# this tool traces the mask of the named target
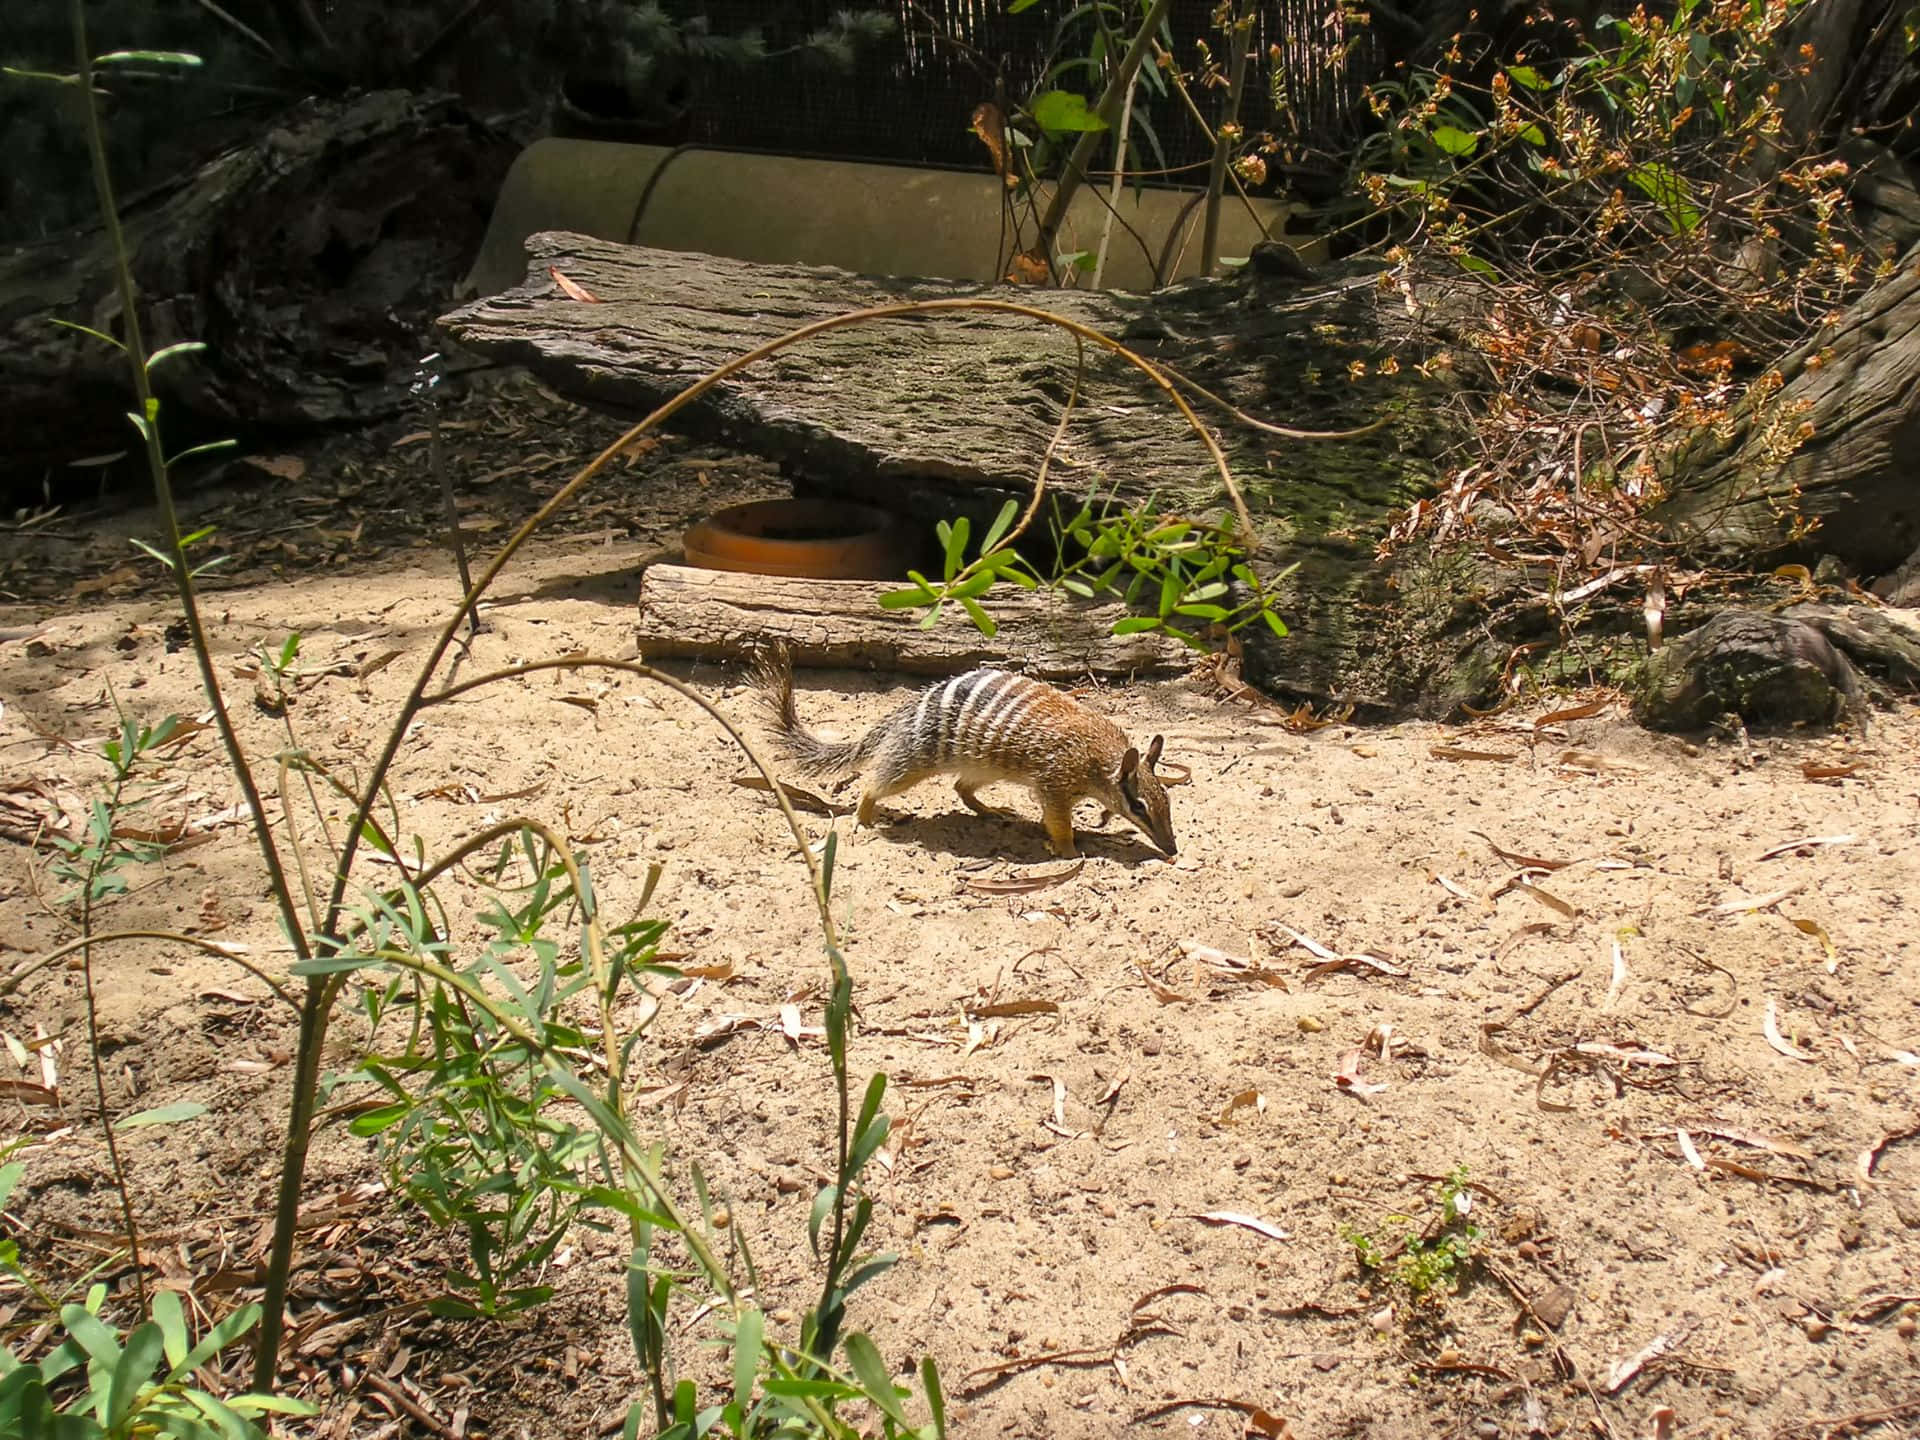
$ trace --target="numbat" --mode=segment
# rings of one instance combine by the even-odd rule
[[[1065,858],[1077,854],[1071,813],[1077,800],[1090,797],[1129,821],[1169,857],[1177,853],[1166,790],[1153,771],[1163,748],[1162,736],[1152,737],[1143,757],[1116,725],[1045,683],[1008,672],[983,668],[934,684],[903,704],[861,738],[841,743],[823,741],[802,727],[794,710],[790,661],[783,655],[761,658],[756,675],[786,757],[808,776],[834,778],[860,773],[865,779],[857,816],[859,825],[875,824],[877,803],[936,775],[952,774],[959,799],[978,814],[1009,815],[980,801],[977,790],[998,780],[1025,784],[1038,799],[1052,850]]]

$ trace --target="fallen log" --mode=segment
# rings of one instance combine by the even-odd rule
[[[145,342],[152,352],[183,341],[205,342],[204,352],[173,357],[153,371],[170,452],[204,439],[384,418],[405,405],[435,312],[481,235],[490,199],[512,158],[512,147],[450,99],[389,91],[296,105],[260,138],[221,154],[194,172],[124,204],[122,216]],[[69,462],[118,450],[131,452],[123,471],[144,489],[144,461],[126,415],[131,403],[124,355],[55,319],[118,335],[124,331],[114,260],[98,225],[0,254],[0,461],[0,496],[39,497],[48,473],[93,488],[104,483],[101,470],[64,471]]]
[[[1011,664],[1040,678],[1127,677],[1184,671],[1196,654],[1178,641],[1150,632],[1113,637],[1110,626],[1127,613],[1120,604],[1089,604],[1048,592],[1015,591],[994,601],[995,636],[984,636],[957,607],[948,607],[932,629],[923,628],[914,614],[880,609],[877,597],[898,586],[862,581],[828,581],[728,572],[656,562],[643,572],[639,601],[638,641],[642,657],[742,660],[768,645],[785,645],[798,665],[819,668],[886,669],[926,675],[956,674],[983,665]]]
[[[1276,591],[1291,635],[1276,641],[1261,625],[1247,629],[1247,679],[1273,690],[1372,709],[1446,711],[1485,694],[1504,657],[1475,656],[1483,568],[1472,561],[1397,572],[1375,565],[1376,546],[1406,503],[1427,489],[1447,433],[1437,401],[1450,391],[1442,366],[1421,375],[1407,315],[1369,270],[1330,272],[1307,283],[1251,267],[1235,277],[1136,295],[865,278],[829,268],[765,265],[548,233],[530,237],[528,282],[445,315],[441,328],[454,343],[497,360],[524,364],[561,393],[614,413],[644,414],[708,370],[788,331],[868,306],[975,297],[1034,306],[1090,327],[1188,376],[1252,415],[1294,428],[1340,431],[1386,420],[1376,432],[1343,441],[1302,441],[1256,431],[1196,399],[1256,517],[1263,569],[1298,566]],[[802,489],[886,506],[930,531],[936,520],[966,513],[979,534],[1007,496],[1028,496],[1077,376],[1074,338],[1049,324],[1011,313],[973,310],[879,321],[820,334],[731,377],[675,418],[675,424],[782,461]],[[1052,464],[1050,487],[1071,508],[1091,493],[1127,505],[1200,518],[1233,514],[1205,448],[1162,391],[1128,364],[1090,343],[1078,403]],[[549,273],[554,270],[600,303],[571,299]]]
[[[638,416],[672,398],[697,377],[783,334],[861,309],[928,300],[1017,302],[1084,325],[1193,380],[1241,411],[1274,424],[1325,432],[1384,422],[1367,434],[1332,441],[1279,438],[1193,396],[1253,513],[1262,569],[1296,566],[1273,590],[1291,634],[1277,639],[1258,624],[1243,630],[1245,679],[1270,692],[1351,706],[1362,715],[1413,712],[1445,717],[1500,696],[1519,656],[1544,681],[1593,676],[1587,659],[1556,657],[1573,623],[1625,637],[1610,678],[1622,679],[1645,643],[1638,597],[1602,595],[1568,587],[1555,559],[1464,541],[1411,545],[1379,560],[1394,522],[1433,485],[1436,461],[1460,435],[1453,376],[1477,365],[1452,318],[1482,303],[1471,286],[1428,285],[1416,307],[1377,270],[1333,267],[1303,278],[1254,264],[1224,279],[1189,282],[1144,296],[867,278],[828,268],[755,264],[548,233],[530,237],[527,282],[442,317],[449,339],[496,360],[525,364],[555,388],[595,407]],[[1091,493],[1135,510],[1225,519],[1234,512],[1202,445],[1151,378],[1092,343],[1081,374],[1072,337],[1032,317],[1001,311],[955,309],[825,330],[733,375],[675,416],[674,423],[782,461],[799,489],[884,505],[922,525],[965,514],[978,534],[1006,497],[1027,497],[1078,379],[1078,401],[1051,464],[1050,490],[1072,506]],[[1824,521],[1816,546],[1877,532],[1912,550],[1911,512],[1892,503],[1906,479],[1879,466],[1892,432],[1868,415],[1843,485],[1795,470],[1789,482]],[[1672,553],[1772,553],[1779,529],[1712,519],[1690,502],[1724,478],[1705,450],[1669,482]],[[1917,313],[1904,280],[1864,302],[1862,325]],[[1910,344],[1870,370],[1877,393],[1896,383],[1917,352]],[[1887,405],[1888,424],[1897,430],[1910,410]],[[1834,710],[1816,693],[1804,718]],[[1856,545],[1843,562],[1866,565],[1868,551]],[[1748,478],[1743,497],[1767,490]]]

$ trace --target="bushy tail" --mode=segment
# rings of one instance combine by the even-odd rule
[[[776,734],[779,752],[805,776],[835,779],[859,771],[869,762],[884,737],[884,727],[877,726],[859,739],[839,743],[824,741],[807,730],[799,721],[793,701],[791,655],[783,648],[761,652],[756,659],[754,678]]]

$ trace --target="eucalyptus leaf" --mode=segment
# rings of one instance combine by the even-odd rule
[[[125,1116],[115,1122],[115,1130],[124,1130],[178,1123],[196,1118],[207,1113],[208,1106],[198,1101],[180,1101],[164,1106],[146,1110]]]

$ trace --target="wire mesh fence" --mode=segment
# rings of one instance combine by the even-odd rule
[[[871,0],[899,21],[892,37],[857,47],[851,71],[795,58],[734,69],[711,67],[691,93],[686,139],[731,148],[925,165],[987,168],[988,154],[969,130],[975,106],[992,101],[1008,112],[1042,85],[1051,67],[1086,50],[1084,21],[1074,41],[1061,42],[1059,17],[1069,7],[1042,4],[1011,14],[1006,0]],[[1338,0],[1264,0],[1258,5],[1240,121],[1249,131],[1274,130],[1294,159],[1273,167],[1276,179],[1320,156],[1337,155],[1357,132],[1365,112],[1361,92],[1380,66],[1375,48]],[[849,0],[674,0],[668,10],[682,16],[703,15],[715,35],[761,28],[773,49],[826,25]],[[1134,97],[1159,148],[1168,183],[1200,184],[1211,146],[1178,94],[1156,95],[1143,84]],[[1198,68],[1197,39],[1225,62],[1226,40],[1214,24],[1215,0],[1174,0],[1168,15],[1176,63],[1190,71]],[[1055,83],[1091,95],[1098,82],[1085,66],[1062,74]],[[1196,96],[1210,125],[1225,119],[1223,87]]]

